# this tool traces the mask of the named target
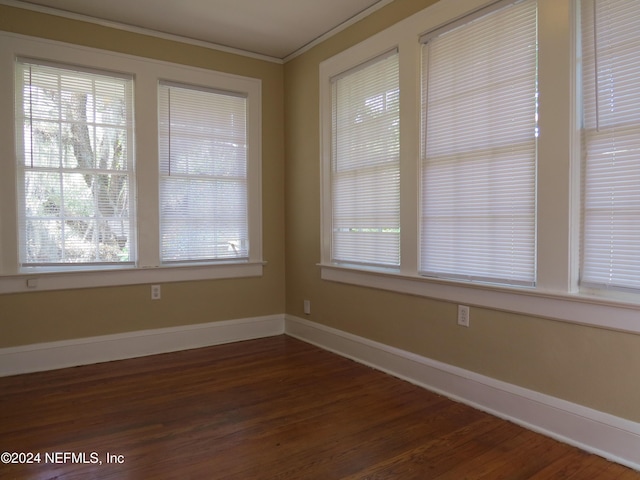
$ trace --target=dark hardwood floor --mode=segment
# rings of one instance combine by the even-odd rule
[[[363,479],[640,479],[639,473],[529,431],[354,362],[285,336],[134,359],[11,377],[0,378],[0,452],[32,452],[34,464],[0,464],[0,479]]]

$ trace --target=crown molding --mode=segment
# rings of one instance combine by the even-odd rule
[[[15,0],[0,0],[0,5],[4,5],[12,7],[65,18],[95,24],[105,27],[163,39],[205,48],[278,64],[284,64],[283,59],[214,43],[145,28],[129,25],[123,23],[101,19],[87,15],[79,14],[58,9]]]

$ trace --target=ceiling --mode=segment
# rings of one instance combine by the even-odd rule
[[[94,22],[115,22],[124,26],[152,30],[159,33],[175,35],[279,59],[285,59],[319,38],[374,11],[392,0],[107,0],[13,0],[3,3],[66,15],[79,15],[91,17]],[[53,12],[48,8],[55,8],[59,12]]]

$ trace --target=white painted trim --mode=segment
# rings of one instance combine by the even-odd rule
[[[60,272],[45,272],[29,274],[25,273],[5,276],[0,276],[0,294],[37,291],[90,288],[125,285],[130,285],[214,279],[223,279],[253,277],[262,277],[264,263],[247,263],[228,263],[201,265],[162,267],[148,267],[123,269],[87,270]]]
[[[320,265],[322,279],[326,280],[408,294],[474,306],[565,321],[573,323],[635,333],[640,333],[640,305],[636,303],[628,303],[600,297],[592,297],[578,293],[564,293],[546,292],[538,289],[509,287],[431,279],[426,277],[405,275],[395,272],[390,273],[382,271],[365,270],[333,265]]]
[[[282,314],[214,322],[202,324],[148,330],[21,346],[0,349],[0,376],[5,376],[77,366],[158,354],[279,335],[284,333],[284,318]]]
[[[529,429],[640,471],[640,424],[570,402],[488,377],[440,362],[291,315],[285,315],[285,330],[286,334],[382,371],[448,397],[518,424]]]

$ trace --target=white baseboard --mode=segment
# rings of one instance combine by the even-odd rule
[[[286,334],[398,377],[425,388],[523,426],[529,429],[640,471],[640,424],[560,399],[459,368],[297,317],[285,315],[285,330]]]
[[[215,322],[203,324],[140,331],[54,342],[27,345],[0,349],[0,376],[5,376],[125,359],[234,342],[284,334],[284,314]]]

